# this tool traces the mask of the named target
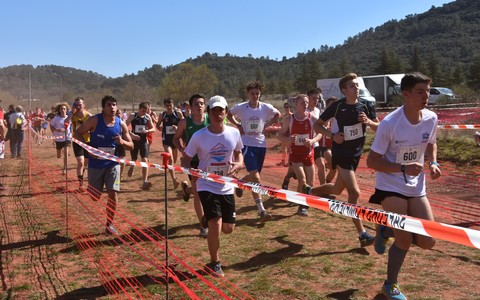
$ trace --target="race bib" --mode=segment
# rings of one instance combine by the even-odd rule
[[[146,125],[135,125],[135,131],[133,131],[137,134],[142,133],[146,130]]]
[[[357,123],[357,124],[350,126],[344,126],[344,139],[345,141],[354,140],[363,137],[363,134],[362,123]]]
[[[295,141],[294,145],[299,146],[304,146],[305,142],[309,137],[309,134],[297,134],[299,135],[295,135]]]
[[[115,153],[115,147],[98,147],[98,150],[102,151],[111,155],[114,155]],[[97,159],[104,159],[106,158],[102,158],[100,157]]]
[[[420,159],[422,147],[420,146],[413,146],[409,147],[401,147],[397,153],[396,158],[396,163],[405,163],[418,162]]]
[[[260,120],[248,120],[246,123],[246,127],[245,129],[247,133],[252,134],[260,134],[262,131]]]
[[[211,165],[207,167],[207,172],[212,173],[216,175],[222,176],[226,176],[228,173],[229,165],[228,165],[224,163],[223,164],[219,164]]]
[[[166,134],[175,134],[175,130],[173,126],[166,126]]]

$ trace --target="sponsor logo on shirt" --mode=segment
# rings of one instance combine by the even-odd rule
[[[228,152],[228,150],[226,146],[220,143],[219,143],[213,147],[210,151],[209,153],[213,159],[217,162],[222,162],[225,158]]]
[[[426,132],[422,134],[422,143],[424,143],[428,142],[430,135],[430,133]]]

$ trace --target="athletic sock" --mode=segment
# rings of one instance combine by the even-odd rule
[[[260,212],[265,210],[264,206],[263,205],[261,197],[260,199],[256,199],[255,202],[257,206],[257,207]]]
[[[395,243],[390,247],[390,248],[388,256],[387,277],[387,283],[397,283],[398,275],[402,266],[407,253],[407,250],[403,250],[397,247]]]

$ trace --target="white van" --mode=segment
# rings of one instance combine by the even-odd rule
[[[339,82],[341,78],[330,78],[328,79],[321,79],[317,80],[317,88],[320,88],[322,91],[323,97],[325,100],[332,96],[334,96],[340,99],[344,97],[343,93],[341,91],[339,86]],[[374,106],[376,101],[364,84],[363,78],[358,77],[359,87],[359,98],[371,102]]]

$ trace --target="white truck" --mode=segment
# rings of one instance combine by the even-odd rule
[[[343,93],[341,91],[339,86],[339,82],[341,78],[330,78],[326,79],[317,79],[317,88],[321,88],[323,97],[325,100],[332,96],[334,96],[340,99],[344,97]],[[359,98],[368,101],[372,102],[373,105],[375,105],[376,100],[370,93],[365,84],[362,77],[358,77],[359,87]]]
[[[400,84],[404,74],[386,74],[384,75],[380,75],[362,76],[365,85],[377,101],[377,105],[386,106],[391,106],[394,98],[394,96],[401,95]]]

